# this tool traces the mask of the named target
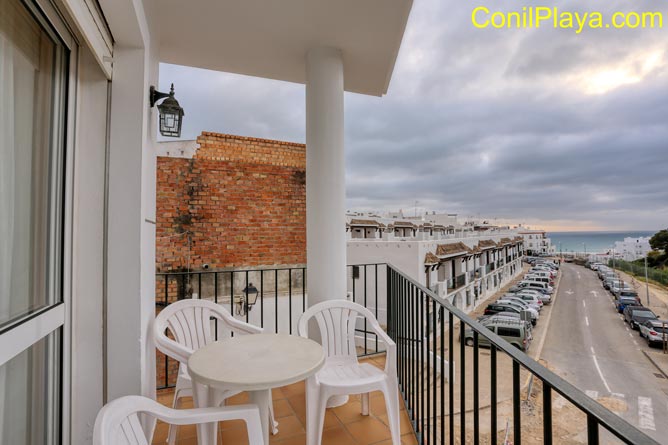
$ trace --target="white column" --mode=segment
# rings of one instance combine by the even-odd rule
[[[346,293],[345,182],[344,139],[344,89],[343,64],[341,52],[333,48],[315,48],[308,52],[306,62],[306,193],[308,292],[309,306],[331,299],[345,299]]]

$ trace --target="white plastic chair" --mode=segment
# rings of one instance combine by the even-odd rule
[[[362,394],[362,415],[369,415],[369,393],[378,390],[383,392],[387,410],[393,445],[400,445],[400,428],[397,373],[396,366],[396,345],[383,330],[371,312],[359,304],[344,300],[332,300],[312,306],[301,317],[298,324],[299,336],[307,337],[308,322],[312,318],[316,319],[320,331],[322,344],[327,358],[323,368],[306,382],[306,405],[307,445],[319,445],[321,441],[326,405],[330,397],[354,394]],[[386,342],[386,361],[384,371],[368,363],[358,363],[355,339],[355,327],[359,317],[367,320],[367,327],[378,335],[381,341]]]
[[[156,316],[154,323],[154,336],[157,349],[180,363],[174,395],[173,408],[178,408],[180,399],[193,395],[192,382],[187,370],[187,363],[190,356],[194,351],[215,341],[211,318],[218,320],[220,330],[226,329],[237,335],[262,333],[263,329],[235,319],[225,308],[220,305],[207,300],[193,299],[184,299],[169,305]],[[238,391],[219,391],[216,397],[216,402],[224,403],[224,400],[239,393]],[[270,427],[273,435],[278,433],[278,423],[274,421],[273,405],[270,404]],[[167,442],[171,445],[175,445],[176,435],[176,428],[170,427]],[[169,338],[166,334],[167,329],[172,333],[174,339]]]
[[[175,410],[164,406],[153,400],[142,396],[125,396],[110,402],[101,409],[96,419],[93,436],[93,445],[151,445],[152,438],[146,436],[140,422],[138,414],[143,413],[170,424],[181,425],[207,423],[231,420],[245,420],[250,444],[263,445],[263,436],[260,421],[259,408],[255,405],[241,405],[226,407]]]

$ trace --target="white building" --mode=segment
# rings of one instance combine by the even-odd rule
[[[520,273],[523,250],[523,240],[516,231],[493,229],[482,231],[461,231],[452,226],[446,226],[425,222],[418,225],[413,221],[390,219],[365,219],[350,217],[346,227],[347,240],[347,258],[349,264],[368,264],[387,263],[391,264],[419,283],[431,289],[440,297],[449,299],[455,305],[467,311],[474,309],[477,304],[498,290]]]
[[[546,236],[546,232],[542,230],[533,230],[522,228],[517,233],[524,238],[524,244],[527,254],[527,255],[544,254],[552,255],[556,254],[556,246],[552,246],[551,239]]]
[[[616,256],[626,261],[631,261],[646,257],[648,253],[652,250],[649,243],[650,237],[641,237],[637,238],[627,237],[622,241],[615,242],[614,249]]]

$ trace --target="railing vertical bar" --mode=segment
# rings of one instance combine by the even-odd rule
[[[479,421],[479,335],[477,331],[474,331],[473,361],[473,421],[474,445],[479,445],[479,428],[480,430]]]
[[[367,266],[365,263],[364,268],[364,296],[363,294],[364,302],[364,307],[367,308]],[[368,352],[367,345],[367,320],[368,319],[364,318],[364,352],[365,356]]]
[[[588,445],[599,445],[599,430],[598,423],[596,419],[592,414],[587,414],[587,435],[588,439],[587,441]]]
[[[415,291],[415,295],[419,300],[420,321],[417,332],[418,333],[417,344],[419,348],[419,354],[418,365],[420,370],[419,381],[419,388],[418,393],[419,403],[418,418],[421,420],[420,425],[420,432],[422,435],[422,443],[424,443],[425,415],[424,393],[425,371],[424,360],[425,362],[423,341],[424,317],[424,299],[420,297],[419,291],[414,287],[411,288]]]
[[[214,273],[214,301],[217,305],[218,303],[218,272]],[[218,339],[218,319],[216,318],[214,322],[214,337],[217,341]],[[200,299],[203,297],[200,293],[199,297]]]
[[[353,266],[351,270],[352,278],[352,301],[355,302],[356,302],[356,285],[355,272],[355,268],[358,266]],[[359,268],[357,268],[358,272],[359,275]]]
[[[413,411],[414,406],[413,399],[414,392],[413,389],[414,384],[413,373],[413,365],[414,359],[412,339],[412,332],[414,328],[413,311],[414,313],[412,299],[404,298],[404,308],[405,306],[407,316],[406,325],[404,333],[404,349],[403,349],[405,358],[404,371],[404,383],[403,387],[405,394],[405,398],[407,402],[407,408],[410,416]]]
[[[454,314],[448,310],[449,324],[449,364],[449,380],[448,378],[449,389],[449,444],[455,444],[454,414],[454,355],[453,351],[454,323]]]
[[[552,406],[551,387],[545,382],[543,382],[543,441],[544,445],[552,445]]]
[[[374,285],[375,293],[375,299],[374,314],[377,320],[378,320],[378,264],[375,264],[375,287]],[[378,335],[374,333],[375,341],[375,352],[378,353]],[[387,272],[387,267],[386,265],[386,274]]]
[[[441,400],[440,403],[440,412],[441,426],[440,430],[441,436],[440,444],[443,445],[445,444],[445,389],[445,339],[444,340],[445,333],[444,324],[445,326],[444,313],[444,306],[439,306],[440,332],[440,339],[441,337],[440,345],[441,363],[440,386],[441,384],[440,393]]]
[[[466,360],[465,349],[465,331],[466,327],[464,322],[462,319],[460,322],[460,444],[466,444],[466,422],[465,424],[466,398],[465,388],[466,386],[466,371],[465,364]]]
[[[234,271],[230,271],[230,312],[233,316],[234,314]],[[234,334],[235,333],[231,332],[230,334],[233,338]],[[217,293],[217,286],[215,286],[216,288],[216,295]],[[216,333],[216,337],[217,339],[217,335]]]
[[[437,440],[437,419],[439,419],[437,412],[438,393],[437,392],[437,371],[438,367],[437,358],[438,357],[437,350],[437,305],[435,300],[432,300],[432,341],[433,359],[432,382],[432,397],[433,411],[432,432],[433,443],[436,444]],[[442,367],[441,372],[442,374]]]
[[[419,325],[419,307],[418,300],[409,295],[409,300],[413,308],[413,313],[411,319],[411,323],[412,327],[410,335],[410,345],[412,358],[411,365],[412,370],[411,375],[412,384],[411,388],[413,403],[412,402],[413,414],[416,424],[419,419],[419,371],[419,345],[418,341],[419,337],[418,333]]]
[[[198,276],[198,292],[199,298],[202,298],[202,273],[199,273]]]
[[[512,376],[513,386],[513,444],[520,445],[521,443],[521,420],[520,397],[520,366],[517,361],[513,360]]]
[[[249,318],[249,311],[248,298],[249,276],[249,272],[248,269],[245,273],[245,293],[244,297],[245,299],[243,303],[246,321],[248,324]]]
[[[274,310],[275,320],[275,333],[278,333],[279,329],[278,320],[278,269],[274,269],[274,274],[275,284],[274,288],[275,292],[275,306]]]
[[[422,393],[422,396],[426,403],[426,412],[425,420],[426,418],[425,438],[427,444],[431,443],[431,430],[430,426],[431,412],[431,404],[429,386],[430,381],[431,365],[429,346],[429,332],[428,328],[429,322],[429,311],[430,305],[427,299],[425,311],[426,319],[423,325],[424,332],[422,336],[422,340],[424,344],[421,349],[424,349],[425,361],[423,366],[426,370],[426,376],[424,389]],[[426,296],[420,290],[421,300],[426,300]]]
[[[260,270],[260,314],[261,312],[260,322],[261,328],[264,328],[264,279],[263,281],[264,275],[264,270]]]
[[[490,443],[495,444],[497,443],[497,349],[495,345],[491,344],[490,347],[490,416]]]
[[[302,268],[302,311],[304,312],[306,309],[306,268]]]
[[[292,270],[288,268],[288,306],[289,312],[288,316],[289,320],[289,334],[292,335]]]

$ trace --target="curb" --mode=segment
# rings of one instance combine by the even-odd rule
[[[668,379],[668,375],[648,353],[644,350],[641,351],[647,358],[656,368],[664,377]]]

